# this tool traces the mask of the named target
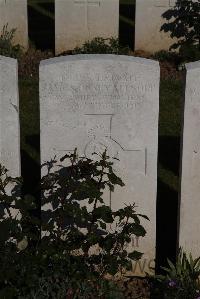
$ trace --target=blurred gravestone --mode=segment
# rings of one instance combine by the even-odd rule
[[[28,30],[27,9],[27,0],[0,0],[0,32],[7,23],[8,25],[8,32],[12,29],[16,29],[16,31],[14,37],[14,42],[15,44],[19,44],[23,46],[25,50],[28,48]]]
[[[182,167],[181,186],[180,225],[180,230],[179,245],[187,252],[191,252],[194,257],[199,257],[200,239],[199,235],[200,227],[199,214],[200,216],[200,201],[199,197],[200,193],[200,125],[200,62],[195,62],[186,65],[187,67],[186,87],[185,96],[184,122],[183,129]]]
[[[28,0],[28,15],[29,33],[29,37],[31,41],[37,49],[46,50],[53,50],[54,52],[55,44],[55,9],[54,0]]]
[[[119,10],[119,41],[121,45],[128,46],[133,50],[134,50],[133,37],[135,33],[135,0],[120,0],[119,3],[120,3]]]
[[[120,161],[114,160],[114,168],[122,178],[127,186],[123,188],[117,188],[111,199],[111,205],[114,210],[128,204],[136,203],[140,212],[149,216],[150,222],[145,221],[144,225],[147,230],[147,236],[140,240],[133,239],[132,246],[144,252],[143,259],[133,266],[134,275],[144,275],[146,271],[150,272],[153,265],[155,256],[156,229],[156,198],[157,166],[158,122],[159,98],[159,66],[157,62],[149,60],[125,56],[105,55],[76,55],[50,59],[42,62],[40,68],[40,100],[41,122],[41,162],[50,161],[56,154],[59,158],[77,147],[80,155],[91,157],[93,152],[103,153],[106,148],[110,157],[120,158]],[[106,202],[110,205],[110,195],[107,191],[105,195]]]
[[[0,153],[1,157],[0,161],[9,171],[9,175],[16,177],[16,176],[20,176],[20,139],[19,116],[19,109],[18,86],[18,78],[17,61],[14,59],[0,56],[0,115],[1,113],[0,122]]]
[[[85,41],[93,39],[95,37],[104,37],[102,38],[118,37],[119,17],[119,0],[55,0],[55,27],[56,37],[55,44],[56,54],[61,53],[65,51],[74,49],[77,46],[81,46]]]
[[[152,53],[162,50],[169,50],[169,47],[174,43],[174,39],[170,37],[169,33],[162,32],[160,31],[161,27],[166,21],[162,16],[162,14],[171,8],[175,7],[176,0],[136,0],[135,35],[135,50],[140,50]]]

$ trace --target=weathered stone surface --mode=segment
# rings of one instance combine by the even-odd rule
[[[55,40],[55,46],[57,54],[65,51],[74,49],[77,46],[81,46],[85,41],[90,40],[98,36],[105,38],[112,37],[118,37],[119,17],[119,0],[55,0],[55,33],[56,31]]]
[[[160,32],[161,27],[166,21],[162,16],[163,13],[173,7],[174,7],[176,0],[136,0],[136,8],[135,31],[135,50],[141,50],[152,53],[162,50],[169,50],[169,48],[176,40],[172,39],[169,34],[170,33]]]
[[[18,29],[17,30],[14,37],[14,42],[21,45],[26,49],[28,48],[28,26],[27,5],[27,0],[0,0],[0,31],[1,31],[4,25],[8,24],[8,30],[10,30],[14,28]]]
[[[200,228],[200,222],[199,218],[200,212],[200,128],[200,62],[186,64],[187,68],[186,86],[185,97],[184,122],[183,131],[182,160],[181,187],[180,223],[180,240],[179,244],[188,252],[192,252],[193,255],[197,257],[200,256],[200,238],[199,234]]]
[[[20,176],[20,139],[19,116],[19,109],[18,86],[18,77],[17,60],[0,56],[0,154],[1,156],[0,163],[4,165],[8,169],[11,176]]]
[[[124,56],[106,55],[77,55],[50,59],[42,62],[40,68],[40,100],[41,122],[41,162],[48,161],[56,155],[60,157],[77,147],[80,155],[85,155],[90,157],[92,152],[102,152],[107,148],[110,157],[118,157],[120,161],[114,160],[114,168],[124,180],[126,187],[117,189],[112,196],[111,203],[113,209],[117,209],[127,204],[137,203],[139,212],[149,216],[151,222],[145,221],[144,225],[147,230],[147,236],[139,240],[133,239],[132,247],[145,253],[142,261],[134,265],[134,273],[142,275],[152,267],[155,254],[156,224],[156,198],[157,166],[158,122],[159,98],[159,66],[157,62],[145,59]],[[109,193],[105,199],[109,203]]]

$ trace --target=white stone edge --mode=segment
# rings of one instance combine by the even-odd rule
[[[186,70],[188,71],[197,70],[195,69],[200,69],[200,61],[196,61],[194,62],[188,63],[184,66],[186,66]]]
[[[137,63],[141,65],[145,65],[158,70],[160,69],[158,61],[152,60],[150,59],[124,55],[104,54],[80,54],[76,55],[69,55],[52,58],[40,61],[40,67],[44,67],[52,64],[59,63],[69,62],[85,60],[106,60],[123,62],[130,62]]]
[[[18,175],[16,176],[21,176],[21,160],[20,143],[20,127],[19,110],[19,88],[18,81],[19,83],[18,76],[18,63],[17,59],[0,55],[0,65],[5,63],[14,67],[13,72],[15,72],[14,76],[16,77],[16,98],[17,102],[18,116],[18,123],[17,125],[19,134],[18,135],[18,148],[16,149],[18,152],[18,156],[19,158],[17,162],[16,162],[18,165]]]
[[[14,65],[17,67],[18,64],[17,59],[13,58],[0,55],[0,63],[5,63],[9,64]]]

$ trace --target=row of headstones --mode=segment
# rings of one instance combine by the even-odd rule
[[[49,59],[41,62],[40,69],[40,96],[41,162],[48,161],[56,155],[60,157],[66,153],[72,151],[77,147],[80,155],[90,157],[93,152],[103,152],[106,148],[110,157],[118,157],[119,161],[115,160],[114,168],[125,182],[126,186],[115,190],[112,200],[112,207],[115,209],[131,203],[136,202],[141,213],[147,215],[151,221],[143,223],[147,231],[147,236],[139,241],[139,249],[145,253],[143,259],[150,262],[144,264],[147,272],[155,256],[156,232],[156,205],[157,173],[158,131],[159,99],[159,87],[160,71],[158,62],[150,60],[128,56],[102,55],[76,55]],[[200,255],[200,239],[199,235],[200,223],[199,215],[200,211],[200,129],[200,62],[187,64],[187,71],[183,141],[180,228],[180,243],[186,251],[190,251],[196,256]],[[0,56],[0,85],[1,129],[0,140],[1,162],[10,170],[10,174],[14,176],[20,175],[20,151],[18,97],[17,62],[13,59]],[[109,196],[105,195],[106,199],[109,203]]]
[[[118,37],[119,21],[119,0],[55,0],[55,48],[56,54],[73,49],[77,46],[81,46],[86,41],[98,36],[105,38],[112,37]],[[143,50],[149,52],[155,52],[161,50],[168,50],[173,41],[169,36],[169,34],[160,32],[161,25],[165,22],[162,17],[163,13],[175,4],[176,0],[136,0],[135,40],[135,50]],[[26,50],[28,46],[28,31],[27,0],[0,0],[0,28],[8,23],[10,28],[17,28],[15,41],[23,45]]]

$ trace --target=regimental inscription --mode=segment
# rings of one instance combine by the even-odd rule
[[[174,7],[176,3],[176,0],[156,0],[155,6],[158,7]]]
[[[16,152],[12,151],[8,152],[4,151],[1,151],[0,156],[1,161],[5,161],[12,158],[16,157]]]
[[[131,239],[131,244],[133,248],[139,248],[140,241],[140,237],[134,236],[132,236]]]
[[[90,0],[74,0],[74,4],[77,5],[86,5],[87,7],[90,6],[94,6],[92,5],[99,6],[100,6],[100,1],[98,1],[92,0],[94,1]]]
[[[108,112],[114,109],[124,110],[126,111],[135,110],[144,104],[148,105],[151,94],[155,88],[156,82],[153,80],[149,82],[143,82],[142,75],[138,71],[138,76],[125,73],[115,74],[105,73],[105,76],[99,73],[94,73],[91,77],[86,74],[72,74],[70,66],[63,75],[54,82],[49,84],[46,87],[52,95],[52,101],[54,101],[54,95],[59,101],[64,108],[67,99],[68,104],[67,108],[69,112],[75,112],[80,111],[87,113],[88,107],[93,108],[95,107],[98,110]],[[58,98],[58,94],[66,95],[66,97],[63,96]]]
[[[194,87],[190,87],[192,88],[188,88],[187,95],[190,99],[190,100],[195,102],[196,105],[199,105],[200,103],[200,90]],[[195,100],[197,99],[198,96],[199,101]]]

